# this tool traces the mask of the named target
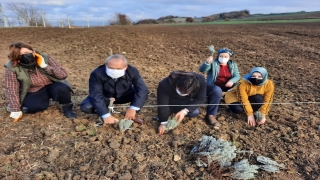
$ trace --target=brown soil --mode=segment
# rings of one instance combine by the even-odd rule
[[[227,111],[227,106],[221,106],[218,116],[222,124],[221,130],[214,130],[204,122],[205,108],[201,107],[201,113],[198,118],[186,119],[174,130],[162,136],[157,134],[157,122],[151,119],[157,114],[156,108],[142,108],[141,116],[147,121],[145,125],[134,125],[134,129],[121,133],[117,127],[111,126],[97,128],[93,126],[97,119],[97,115],[86,115],[80,111],[79,105],[88,93],[88,80],[90,72],[104,61],[112,48],[114,53],[125,52],[128,62],[139,69],[151,93],[146,104],[156,104],[155,92],[158,82],[172,71],[178,69],[198,72],[198,66],[210,55],[206,47],[212,44],[217,48],[228,46],[236,53],[233,58],[238,64],[242,76],[254,66],[263,66],[267,68],[271,79],[275,82],[276,88],[274,102],[285,102],[320,101],[319,63],[320,57],[320,23],[301,23],[294,24],[222,25],[185,26],[151,26],[75,29],[43,28],[16,28],[0,29],[0,39],[1,65],[7,61],[7,47],[11,42],[19,40],[30,43],[37,50],[48,53],[57,59],[69,72],[69,80],[76,91],[73,97],[78,118],[73,121],[66,119],[57,105],[50,106],[48,110],[34,114],[27,114],[17,123],[13,123],[6,111],[5,87],[1,82],[0,105],[1,131],[0,140],[0,179],[122,179],[214,179],[214,175],[205,168],[197,167],[190,152],[202,135],[212,135],[234,142],[238,149],[255,151],[250,158],[250,163],[257,163],[255,157],[259,155],[267,156],[285,164],[289,168],[276,174],[261,171],[255,175],[259,179],[320,179],[320,131],[319,104],[291,104],[273,105],[266,124],[259,127],[251,127],[247,124],[245,115],[234,115]],[[237,161],[250,156],[241,154]],[[4,68],[0,68],[0,74],[4,74]],[[2,75],[0,81],[5,82]]]

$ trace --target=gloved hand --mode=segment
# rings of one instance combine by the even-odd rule
[[[10,118],[13,118],[14,119],[13,122],[18,122],[20,118],[21,120],[22,116],[22,111],[17,111],[19,112],[11,112],[10,114]]]
[[[48,65],[49,64],[45,63],[44,59],[41,55],[37,54],[35,54],[36,58],[36,61],[38,65],[42,68],[46,68]]]

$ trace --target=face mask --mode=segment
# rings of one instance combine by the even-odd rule
[[[26,64],[31,64],[35,63],[35,58],[33,54],[34,53],[28,53],[30,54],[25,54],[21,55],[20,60],[21,63]]]
[[[176,91],[180,96],[187,96],[189,94],[182,94],[177,88]]]
[[[218,60],[221,64],[226,64],[229,60],[230,59],[226,58],[219,57]]]
[[[125,69],[120,70],[110,69],[107,67],[106,68],[106,74],[111,77],[111,78],[116,79],[122,76],[124,76],[125,72]]]
[[[257,85],[261,84],[263,81],[263,79],[260,79],[251,77],[249,80],[252,84]]]
[[[20,65],[23,67],[31,69],[34,69],[36,62],[35,63],[35,58],[33,54],[34,53],[28,53],[30,54],[25,54],[21,55],[20,61]]]

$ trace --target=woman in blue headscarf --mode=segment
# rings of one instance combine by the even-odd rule
[[[218,51],[218,57],[214,61],[212,55],[199,67],[199,71],[202,72],[207,73],[207,88],[208,104],[220,104],[221,99],[217,98],[225,94],[225,92],[232,88],[240,79],[240,75],[237,64],[229,58],[234,54],[231,50],[227,48],[223,48]],[[208,124],[213,126],[215,129],[219,129],[220,123],[216,120],[215,115],[217,114],[218,106],[216,105],[208,105],[207,108],[206,120]]]
[[[262,67],[254,67],[250,72],[250,73],[245,75],[232,90],[226,93],[224,98],[227,105],[228,103],[230,110],[234,113],[239,114],[245,112],[248,117],[248,123],[252,126],[256,126],[256,120],[258,124],[264,124],[266,120],[266,116],[270,109],[271,104],[273,99],[274,89],[274,85],[272,81],[268,79],[268,73],[266,69]]]

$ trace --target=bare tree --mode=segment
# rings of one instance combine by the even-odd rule
[[[109,19],[109,24],[112,25],[132,25],[132,22],[129,17],[124,14],[116,13],[118,14],[115,14],[114,18],[110,20]]]
[[[60,19],[59,21],[58,19],[58,23],[59,27],[60,27],[64,28],[69,27],[69,23],[71,27],[72,26],[74,25],[73,21],[68,19]]]
[[[28,4],[22,3],[7,3],[7,5],[8,9],[9,9],[15,13],[19,21],[22,20],[22,21],[30,26],[43,26],[43,19],[45,15],[45,12],[42,10],[36,8]]]

